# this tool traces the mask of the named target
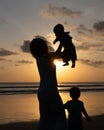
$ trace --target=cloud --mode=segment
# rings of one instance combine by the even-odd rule
[[[89,50],[90,46],[86,43],[82,43],[82,44],[77,46],[77,50]]]
[[[93,27],[96,31],[101,32],[103,32],[104,34],[104,21],[101,21],[94,23]]]
[[[66,30],[71,30],[71,32],[73,31],[77,34],[75,38],[72,34],[71,36],[73,37],[73,43],[75,44],[77,52],[78,51],[80,51],[81,50],[83,54],[88,53],[88,51],[89,51],[95,54],[99,54],[101,58],[104,54],[103,55],[104,49],[104,36],[101,35],[101,33],[97,34],[97,33],[93,27],[93,25],[95,25],[94,23],[91,28],[89,28],[83,24],[77,25],[72,24],[72,25],[65,21],[64,24]],[[103,28],[103,24],[101,24],[102,26]]]
[[[0,58],[0,61],[5,61],[5,59],[4,58]]]
[[[42,36],[38,35],[36,36],[34,37],[36,38],[40,38],[46,41],[48,48],[49,52],[53,52],[54,51],[54,47],[53,49],[52,44],[48,39],[47,41],[48,37],[46,38]]]
[[[78,27],[78,25],[70,24],[66,21],[64,23],[64,27],[69,30],[76,30]]]
[[[0,66],[1,71],[2,70],[6,68],[4,66]]]
[[[104,21],[98,21],[100,22],[95,22],[92,26],[92,28],[90,29],[86,27],[84,26],[86,25],[81,24],[76,28],[78,33],[83,34],[87,34],[85,33],[89,34],[88,33],[91,35],[92,34],[93,35],[104,36]],[[101,35],[98,35],[99,34]]]
[[[29,53],[30,51],[30,47],[29,49],[30,43],[30,41],[28,40],[24,40],[24,41],[23,45],[20,46],[21,50],[26,53]]]
[[[10,24],[8,20],[4,18],[1,17],[0,19],[0,23],[2,26],[5,25],[9,25]]]
[[[13,64],[17,67],[21,65],[29,64],[33,64],[33,62],[28,60],[23,60],[25,59],[21,60],[15,61],[15,64]]]
[[[65,28],[71,30],[69,31],[75,30],[73,31],[77,31],[78,34],[85,35],[88,33],[92,34],[90,33],[92,33],[92,29],[88,29],[85,25],[81,24],[79,25],[75,24],[77,25],[73,24],[69,24],[66,20],[64,23]]]
[[[78,34],[74,36],[72,34],[73,40],[74,45],[75,43],[77,53],[78,55],[78,61],[80,58],[80,61],[84,64],[89,65],[93,67],[100,67],[104,65],[104,60],[103,62],[104,56],[104,37],[101,35],[103,32],[100,28],[101,26],[103,29],[103,24],[100,24],[100,26],[96,26],[96,31],[93,26],[94,25],[99,25],[99,24],[92,24],[92,27],[88,27],[83,24],[78,25],[76,24],[77,25],[71,24],[73,25],[68,24],[68,22],[64,22],[64,25],[67,30],[69,29],[73,30],[70,32],[75,31],[75,34]],[[99,29],[99,33],[97,35],[97,30]],[[89,58],[89,59],[86,58],[90,57]],[[77,33],[78,32],[80,33]],[[82,58],[84,59],[81,59]]]
[[[32,64],[33,62],[32,61],[24,60],[20,60],[15,63],[24,64]]]
[[[7,50],[3,48],[0,48],[0,56],[8,56],[13,55],[17,55],[18,53]]]
[[[20,46],[21,50],[26,53],[30,53],[30,42],[32,41],[26,40],[25,40],[23,44],[23,45]],[[54,51],[54,47],[53,49],[51,42],[48,41],[45,37],[38,35],[34,37],[36,38],[40,38],[46,41],[48,46],[49,52],[50,52]]]
[[[77,50],[85,50],[83,51],[92,49],[98,51],[102,51],[103,53],[104,49],[104,44],[100,43],[96,44],[98,43],[94,44],[96,43],[92,43],[92,44],[87,42],[83,42],[81,45],[77,45]]]
[[[92,29],[89,29],[82,24],[81,24],[77,27],[77,31],[80,33],[83,32],[92,33]]]
[[[93,61],[86,59],[82,59],[78,60],[80,61],[84,64],[89,65],[94,67],[98,67],[104,65],[104,61],[98,60],[100,61]]]
[[[7,24],[7,21],[4,19],[0,19],[0,23],[3,24]]]
[[[51,18],[59,16],[67,16],[72,18],[77,17],[78,17],[83,13],[80,11],[71,11],[73,10],[66,8],[68,7],[61,7],[53,6],[52,4],[48,4],[48,7],[42,10],[41,13],[42,16],[50,17]]]
[[[76,40],[75,41],[76,37],[78,38],[80,42],[88,42],[88,39],[90,41],[96,37],[91,37],[94,36],[92,28],[91,29],[86,27],[84,24],[76,25],[78,24],[70,24],[66,21],[65,20],[64,25],[66,30],[71,30],[69,31],[73,32],[71,31],[76,32],[74,33],[78,35],[75,37],[73,37],[74,43]],[[77,41],[78,41],[78,40],[77,39]]]

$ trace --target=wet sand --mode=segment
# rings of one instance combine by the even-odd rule
[[[30,122],[18,122],[14,123],[16,122],[12,123],[4,124],[0,124],[0,130],[37,130],[38,122],[39,121],[32,121]],[[84,124],[84,130],[104,130],[104,115],[98,115],[100,116],[95,116],[91,117],[91,121],[89,122],[88,122],[84,120],[83,126]]]

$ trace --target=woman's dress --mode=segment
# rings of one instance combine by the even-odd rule
[[[40,113],[40,119],[39,123],[38,130],[66,130],[66,121],[65,112],[63,107],[63,103],[59,94],[57,86],[56,71],[56,67],[51,58],[52,57],[46,56],[48,55],[44,55],[38,58],[40,59],[37,60],[37,64],[40,77],[40,86],[38,92],[39,107]]]

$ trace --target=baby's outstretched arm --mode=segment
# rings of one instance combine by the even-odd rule
[[[62,46],[60,43],[56,51],[57,52],[61,52]]]
[[[58,38],[56,38],[53,42],[54,45],[57,41],[58,43]]]

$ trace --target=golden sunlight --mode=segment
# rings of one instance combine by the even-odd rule
[[[58,67],[62,67],[63,63],[62,61],[58,60],[54,60],[54,64]]]

